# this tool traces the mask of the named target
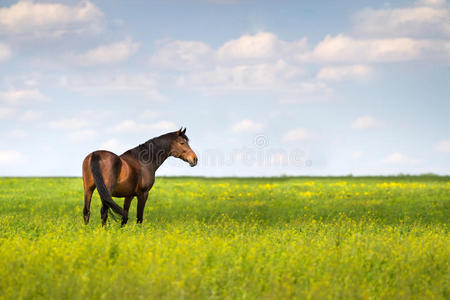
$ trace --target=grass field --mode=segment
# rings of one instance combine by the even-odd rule
[[[91,223],[87,226],[82,225],[82,183],[80,178],[0,178],[0,299],[68,299],[187,298],[252,299],[256,298],[365,299],[450,299],[450,246],[449,232],[450,210],[450,177],[413,176],[365,178],[278,178],[252,179],[158,178],[147,203],[142,226],[135,225],[136,199],[130,210],[130,223],[123,228],[111,218],[106,229],[100,226],[100,201],[96,192],[92,204]]]

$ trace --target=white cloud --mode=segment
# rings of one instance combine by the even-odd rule
[[[109,129],[110,132],[115,132],[119,133],[128,132],[132,132],[141,131],[146,129],[146,127],[145,125],[136,123],[134,120],[125,120],[120,123]]]
[[[161,130],[168,131],[174,130],[178,129],[177,125],[172,122],[168,121],[159,121],[159,122],[152,124],[148,127],[151,129]]]
[[[83,130],[78,130],[71,133],[69,135],[70,140],[75,141],[83,141],[91,139],[97,135],[97,132],[93,129],[81,129]]]
[[[278,38],[275,34],[268,32],[262,32],[252,35],[244,35],[237,39],[231,40],[227,42],[217,50],[217,57],[221,60],[229,61],[238,60],[245,60],[246,62],[257,61],[263,61],[270,58],[277,59],[285,59],[293,52],[298,52],[304,50],[306,47],[306,39],[304,38],[298,41],[290,42],[286,42],[278,39]]]
[[[242,65],[229,67],[223,66],[219,66],[211,71],[199,71],[190,73],[180,77],[178,81],[179,86],[200,90],[217,91],[269,91],[290,90],[298,88],[299,84],[294,80],[305,73],[299,68],[291,65],[281,60],[275,63]]]
[[[450,11],[443,1],[422,1],[406,7],[398,8],[370,9],[366,9],[360,12],[355,15],[355,32],[367,36],[411,36],[450,35]]]
[[[48,77],[47,73],[42,73],[37,71],[37,69],[33,70],[35,68],[30,68],[32,69],[27,69],[24,73],[20,72],[8,72],[3,78],[4,86],[9,88],[9,90],[32,89],[38,89],[39,86],[42,86],[42,79]]]
[[[36,111],[30,110],[28,110],[23,113],[22,114],[19,119],[21,121],[25,121],[30,122],[39,120],[42,118],[43,114],[44,113]]]
[[[123,74],[119,73],[113,74],[108,74],[102,73],[102,74],[79,76],[63,77],[59,78],[59,82],[60,86],[88,95],[93,95],[112,94],[116,95],[120,93],[130,96],[130,94],[136,94],[144,96],[157,101],[165,101],[166,97],[160,93],[157,87],[157,79],[155,74]]]
[[[151,110],[146,110],[142,111],[139,115],[140,118],[145,119],[152,119],[159,115],[159,113],[155,111]]]
[[[327,85],[324,81],[318,80],[312,80],[306,81],[299,82],[294,85],[288,86],[285,89],[281,88],[278,92],[282,94],[278,101],[282,104],[286,104],[303,103],[320,100],[321,99],[327,99],[322,97],[314,97],[314,95],[329,96],[333,94],[333,89]]]
[[[217,54],[220,59],[257,59],[266,58],[274,56],[275,52],[276,45],[278,41],[277,37],[272,33],[266,32],[262,32],[254,35],[244,35],[237,39],[226,42],[222,47],[218,49]]]
[[[194,68],[200,68],[211,62],[213,53],[209,46],[202,42],[194,41],[172,41],[167,43],[163,43],[157,52],[151,56],[150,61],[151,64],[157,65],[177,70],[182,70]]]
[[[5,107],[0,107],[0,119],[5,118],[12,116],[15,112],[15,110],[11,108]]]
[[[50,101],[50,98],[49,98],[42,94],[39,90],[35,89],[27,89],[19,90],[14,89],[6,91],[0,92],[0,101],[9,102],[7,103],[15,104],[24,103],[22,102],[36,101],[41,102]]]
[[[394,152],[381,160],[380,162],[386,164],[416,164],[420,162],[419,160],[413,159],[404,154],[403,154],[399,152]]]
[[[253,35],[244,35],[236,39],[225,42],[221,47],[213,49],[203,42],[193,41],[173,41],[162,43],[160,47],[150,59],[151,64],[161,66],[174,70],[179,71],[177,75],[169,77],[176,79],[176,84],[181,88],[186,88],[207,93],[260,92],[281,92],[285,94],[296,94],[304,90],[304,83],[300,80],[306,73],[297,63],[291,63],[295,53],[306,49],[306,39],[290,42],[279,40],[275,34],[268,32],[261,32]]]
[[[444,153],[450,153],[450,140],[443,140],[439,142],[434,146],[435,151],[441,152]]]
[[[72,129],[77,129],[89,126],[91,123],[89,121],[75,117],[71,118],[69,118],[50,121],[49,123],[49,127],[55,129],[65,130]]]
[[[10,58],[11,54],[11,50],[10,49],[7,45],[0,43],[0,62],[5,61]]]
[[[253,121],[248,119],[245,119],[233,125],[231,129],[232,131],[237,133],[246,132],[257,132],[263,129],[264,128],[264,124],[256,122]]]
[[[136,53],[139,47],[139,43],[133,42],[129,39],[125,39],[127,40],[106,45],[102,45],[88,51],[82,54],[76,55],[69,55],[70,58],[78,64],[84,66],[96,65],[109,64],[119,63],[125,61],[130,57]]]
[[[12,130],[8,135],[8,137],[15,138],[24,138],[28,136],[27,132],[21,129],[14,129],[16,130]]]
[[[359,62],[363,63],[372,62],[389,62],[406,61],[426,58],[430,58],[433,53],[435,57],[447,57],[449,54],[445,41],[437,40],[417,40],[409,38],[371,39],[357,39],[341,34],[334,37],[327,35],[323,41],[319,42],[311,52],[298,54],[296,58],[303,62]]]
[[[360,130],[378,128],[382,126],[383,124],[381,121],[372,116],[363,116],[354,120],[351,125],[351,128],[356,130]]]
[[[24,158],[22,154],[20,152],[11,150],[0,150],[0,165],[14,164],[19,162]]]
[[[298,128],[291,130],[284,134],[283,139],[285,141],[293,142],[298,141],[302,141],[310,139],[312,136],[306,129],[302,128]]]
[[[35,3],[32,1],[20,1],[11,6],[0,9],[0,31],[1,33],[19,38],[27,37],[40,38],[56,38],[68,34],[74,33],[79,34],[92,33],[100,32],[102,25],[103,13],[92,3],[88,1],[81,1],[78,5],[72,6],[56,3]]]
[[[262,32],[252,35],[244,35],[236,39],[225,42],[222,46],[217,49],[213,49],[206,44],[200,41],[184,41],[178,40],[159,43],[160,47],[150,58],[151,64],[161,66],[176,70],[185,71],[203,69],[227,68],[236,65],[261,64],[293,58],[293,54],[306,49],[307,43],[305,38],[297,41],[289,42],[279,40],[275,34],[268,32]]]
[[[341,66],[325,67],[321,68],[316,78],[323,80],[338,81],[349,79],[359,79],[364,78],[370,75],[373,69],[369,66],[360,64],[358,65]]]
[[[161,121],[151,124],[142,123],[138,123],[133,120],[125,120],[109,129],[109,132],[119,133],[136,132],[140,132],[150,130],[158,130],[165,131],[176,130],[177,126],[173,122],[167,121]]]
[[[420,0],[416,2],[418,3],[416,4],[420,5],[431,6],[437,7],[441,7],[446,5],[446,0]]]
[[[169,81],[174,78],[178,87],[202,92],[206,94],[253,93],[275,93],[282,103],[305,101],[305,96],[329,94],[332,90],[327,81],[352,80],[370,77],[373,68],[368,63],[407,61],[432,58],[437,59],[450,57],[450,42],[443,40],[416,40],[408,37],[371,39],[357,38],[342,34],[335,36],[328,35],[312,49],[308,49],[306,39],[289,42],[281,40],[274,34],[269,32],[260,32],[253,35],[244,35],[226,42],[220,47],[214,49],[199,41],[173,41],[160,44],[162,45],[149,60],[154,64],[158,64],[179,72],[168,75]],[[315,76],[310,76],[302,66],[306,64],[338,63],[339,65],[323,66]]]
[[[394,62],[425,59],[438,59],[450,57],[450,42],[443,40],[422,39],[418,40],[409,37],[369,39],[365,38],[356,38],[342,34],[335,36],[328,35],[310,50],[305,39],[289,42],[281,40],[274,34],[269,32],[260,32],[253,35],[244,35],[226,42],[221,46],[215,49],[200,41],[179,41],[161,42],[160,47],[150,59],[152,64],[162,66],[178,72],[165,74],[169,81],[174,80],[177,87],[201,92],[205,94],[256,93],[274,93],[281,103],[302,102],[316,100],[320,96],[332,94],[331,81],[356,80],[370,77],[373,68],[368,64],[383,62]],[[315,76],[309,75],[303,64],[325,64],[329,64],[322,67]]]

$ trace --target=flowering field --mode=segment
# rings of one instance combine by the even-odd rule
[[[422,177],[326,178],[207,179],[201,178],[158,178],[147,203],[143,226],[133,224],[136,212],[136,199],[130,210],[130,223],[124,227],[110,218],[107,229],[100,226],[100,201],[96,192],[92,204],[91,222],[87,227],[82,224],[83,192],[81,178],[0,178],[0,298],[12,299],[23,298],[92,299],[161,298],[296,298],[445,299],[450,299],[450,245],[449,232],[450,210],[450,177]]]

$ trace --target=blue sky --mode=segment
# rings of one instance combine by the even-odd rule
[[[171,158],[157,172],[162,175],[245,176],[300,175],[369,175],[411,173],[427,173],[450,174],[450,7],[448,2],[438,0],[381,2],[377,1],[173,1],[1,1],[0,9],[0,176],[81,176],[81,163],[85,155],[96,149],[105,149],[120,153],[155,136],[185,126],[193,148],[199,156],[199,166],[192,168],[182,161]]]

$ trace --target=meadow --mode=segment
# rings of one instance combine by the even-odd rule
[[[290,298],[313,299],[450,299],[450,246],[449,231],[450,209],[450,177],[424,176],[398,176],[400,177],[282,178],[158,178],[147,202],[142,226],[134,224],[136,213],[136,199],[132,204],[129,223],[124,227],[110,218],[107,228],[101,228],[99,197],[95,191],[91,211],[91,223],[85,227],[82,220],[83,192],[81,178],[0,178],[0,299],[153,299],[281,299]],[[115,200],[122,205],[122,199]]]

